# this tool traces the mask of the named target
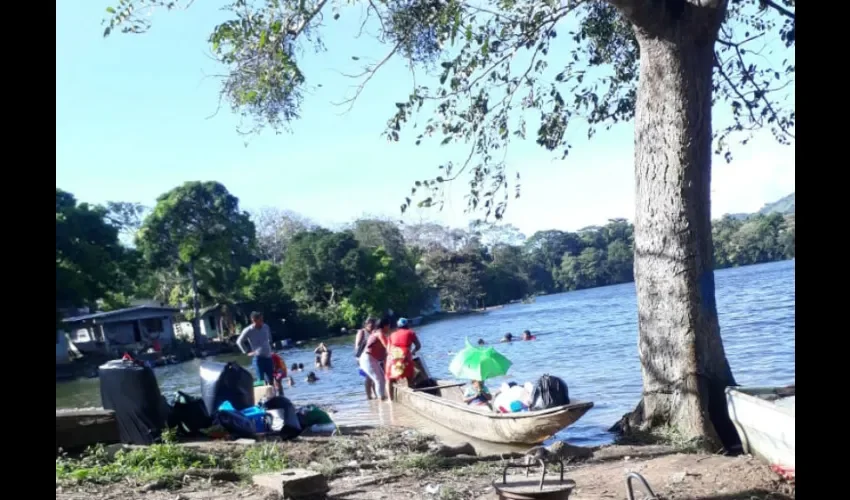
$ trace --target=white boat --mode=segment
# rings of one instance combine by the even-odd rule
[[[758,457],[772,465],[795,468],[795,386],[788,387],[730,387],[726,389],[727,405],[730,417],[738,432],[745,452]]]

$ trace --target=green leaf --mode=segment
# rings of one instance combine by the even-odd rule
[[[107,7],[105,11],[111,14],[115,14],[116,10],[112,7]]]
[[[454,45],[457,33],[461,25],[461,13],[459,8],[455,12],[454,22],[452,26],[451,35],[451,41],[452,45]]]

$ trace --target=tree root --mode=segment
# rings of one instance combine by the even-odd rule
[[[730,454],[741,453],[741,442],[736,430],[730,419],[726,405],[725,388],[715,384],[710,389],[709,403],[707,408],[711,422],[718,439],[723,447],[719,449],[707,449],[706,451],[714,453],[724,452]],[[648,437],[652,431],[662,427],[669,426],[675,427],[675,423],[671,422],[659,415],[646,416],[643,397],[632,412],[627,413],[607,431],[625,438],[635,438],[643,444],[658,444]]]

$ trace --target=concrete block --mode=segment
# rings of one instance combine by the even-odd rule
[[[301,469],[287,469],[280,472],[254,475],[252,479],[254,484],[274,491],[286,499],[313,498],[323,498],[330,488],[324,475],[318,472]]]

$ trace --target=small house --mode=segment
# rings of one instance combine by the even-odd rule
[[[66,364],[70,362],[69,349],[69,342],[68,335],[63,330],[57,330],[56,335],[56,365]]]
[[[173,317],[179,310],[175,308],[149,305],[142,305],[113,311],[88,314],[66,318],[62,320],[73,344],[82,352],[90,352],[100,350],[116,350],[138,348],[151,345],[157,341],[162,347],[170,344],[174,338]]]
[[[245,314],[240,304],[223,304],[219,303],[207,307],[201,308],[199,317],[200,335],[202,340],[221,340],[225,339],[236,332],[236,318],[244,319]],[[174,330],[177,337],[188,341],[194,340],[194,330],[191,321],[183,321],[175,324]],[[184,314],[191,312],[188,310],[184,310]]]

